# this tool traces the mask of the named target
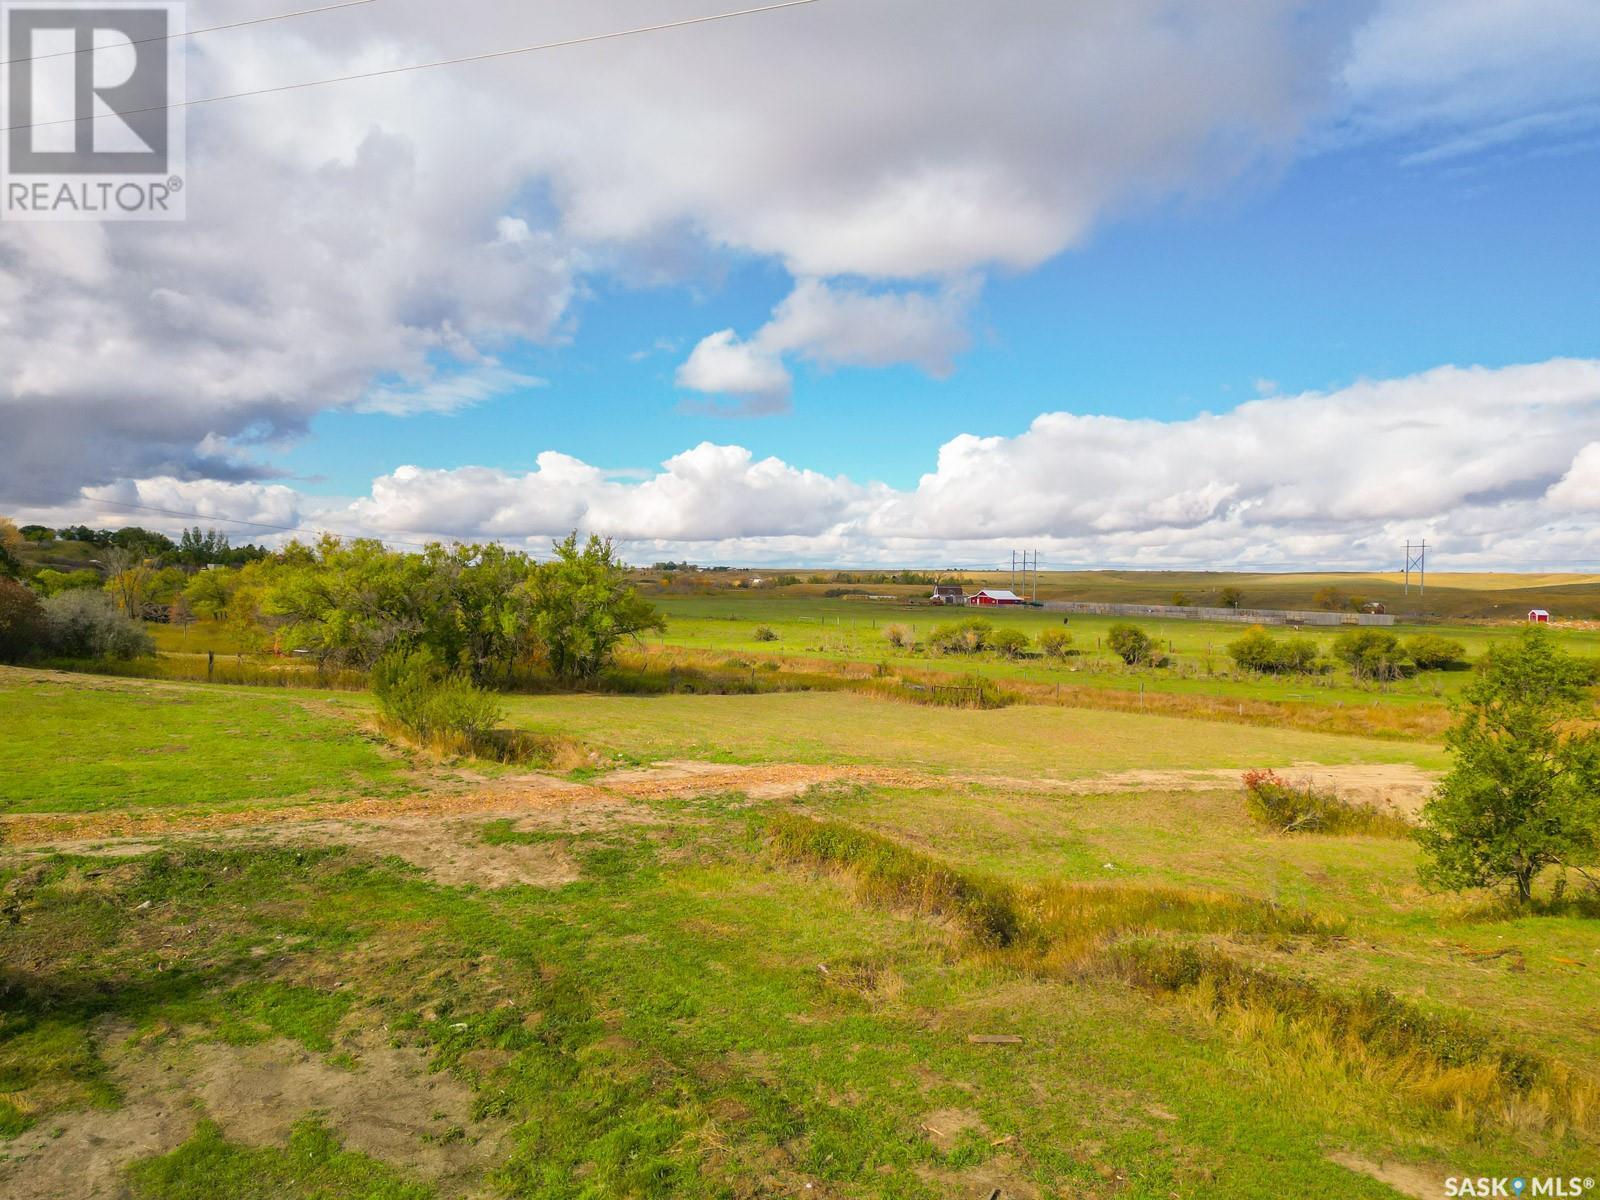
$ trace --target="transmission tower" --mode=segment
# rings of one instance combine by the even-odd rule
[[[1419,596],[1425,595],[1426,548],[1426,540],[1421,541],[1413,550],[1413,544],[1408,540],[1406,544],[1405,557],[1405,575],[1404,594],[1409,595],[1409,587],[1413,570],[1417,571],[1419,587]]]

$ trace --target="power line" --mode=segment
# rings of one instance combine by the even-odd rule
[[[257,96],[281,93],[367,79],[478,62],[727,20],[811,4],[819,0],[783,0],[772,4],[616,31],[595,34],[447,59],[356,73],[297,83],[274,86],[117,112],[100,112],[48,121],[0,128],[4,132],[79,123],[112,117],[125,118],[145,113],[192,107]]]
[[[373,3],[377,0],[341,0],[341,2],[318,7],[253,18],[181,32],[134,39],[112,45],[98,45],[0,61],[1,67],[71,56],[96,53],[104,50],[119,49],[124,45],[136,45],[195,37],[200,35],[312,15]]]

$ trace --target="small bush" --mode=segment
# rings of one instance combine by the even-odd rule
[[[1064,659],[1070,654],[1073,641],[1071,633],[1065,630],[1047,629],[1040,632],[1036,639],[1036,644],[1041,654],[1049,659],[1057,661]]]
[[[1155,653],[1155,642],[1143,629],[1129,624],[1113,625],[1108,634],[1108,646],[1128,665],[1138,665],[1151,662]]]
[[[1320,790],[1307,783],[1291,783],[1270,770],[1252,770],[1243,776],[1248,813],[1258,823],[1283,833],[1317,833],[1382,836],[1408,838],[1414,834],[1413,827],[1399,817],[1368,806],[1354,804],[1339,797],[1331,791]]]
[[[1240,668],[1261,673],[1305,673],[1315,669],[1318,653],[1316,642],[1307,637],[1275,638],[1260,626],[1254,626],[1227,647],[1229,654]]]
[[[50,653],[69,658],[99,658],[126,660],[155,654],[154,642],[141,625],[120,610],[110,596],[98,591],[69,590],[48,598],[39,605],[45,622],[45,645]]]
[[[779,640],[779,636],[777,632],[769,626],[765,625],[756,626],[753,636],[755,641],[762,642],[773,642]]]
[[[1333,650],[1336,657],[1348,664],[1356,679],[1392,680],[1400,676],[1409,662],[1408,656],[1395,635],[1377,628],[1346,630],[1335,639]]]
[[[995,632],[994,626],[989,622],[980,618],[969,618],[964,620],[936,627],[928,638],[928,646],[937,653],[978,653],[989,648]]]
[[[38,600],[27,587],[8,579],[0,579],[0,661],[14,662],[32,654],[39,648],[44,635],[45,625]]]
[[[392,652],[375,664],[371,674],[371,686],[383,715],[418,741],[435,744],[444,749],[472,752],[491,743],[493,732],[503,717],[503,709],[497,696],[473,685],[465,675],[444,672],[435,657],[425,649]]]
[[[1030,643],[1027,635],[1023,631],[1013,628],[1004,628],[995,632],[990,639],[990,648],[1007,658],[1020,658],[1027,652]]]
[[[1465,661],[1465,649],[1462,644],[1436,634],[1421,634],[1409,640],[1405,645],[1404,650],[1418,670],[1443,670]]]
[[[886,627],[884,633],[886,640],[893,646],[900,649],[911,649],[915,644],[914,632],[910,626],[902,624],[891,624]]]

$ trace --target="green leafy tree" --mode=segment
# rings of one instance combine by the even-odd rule
[[[1456,719],[1445,740],[1454,757],[1453,767],[1422,811],[1419,838],[1425,857],[1420,876],[1426,885],[1453,890],[1510,885],[1520,903],[1529,901],[1538,873],[1552,864],[1584,869],[1600,856],[1600,732],[1576,723],[1592,719],[1593,664],[1560,651],[1546,630],[1527,629],[1515,642],[1490,650],[1455,706]]]
[[[15,662],[35,652],[40,646],[44,633],[44,621],[37,598],[31,590],[12,580],[0,578],[0,661]]]
[[[183,596],[190,609],[199,616],[214,621],[222,621],[227,617],[231,592],[230,584],[236,581],[236,573],[219,569],[208,569],[196,572],[185,586]]]
[[[442,663],[457,665],[448,651],[450,638],[435,635],[449,632],[447,582],[422,556],[392,552],[375,539],[357,539],[347,542],[327,534],[311,547],[301,547],[287,559],[261,600],[265,614],[285,619],[284,642],[288,647],[311,650],[319,659],[368,668],[392,648],[430,647]]]
[[[1191,603],[1189,595],[1185,592],[1180,590],[1173,593],[1170,600],[1170,605],[1178,607],[1188,607]]]
[[[554,546],[556,560],[539,565],[529,580],[534,638],[550,670],[561,680],[572,682],[594,679],[610,661],[619,643],[647,631],[665,629],[665,621],[653,605],[641,598],[629,582],[627,570],[617,557],[611,540],[592,536],[580,546],[576,532]]]
[[[153,557],[176,550],[176,545],[166,534],[136,526],[128,526],[120,529],[109,535],[109,544],[134,551],[145,557]]]
[[[1222,608],[1237,609],[1243,605],[1243,592],[1237,587],[1229,586],[1221,589],[1219,593],[1219,603]]]
[[[230,545],[228,534],[212,529],[204,532],[197,526],[183,531],[175,555],[178,561],[188,566],[195,567],[221,563],[229,560]]]
[[[105,590],[130,618],[138,619],[143,616],[154,573],[141,544],[128,546],[112,543],[101,550],[98,560],[105,573]]]
[[[1152,638],[1139,627],[1128,624],[1117,624],[1112,626],[1108,633],[1108,644],[1113,652],[1119,656],[1125,664],[1136,665],[1149,662],[1154,654],[1155,644]]]
[[[81,569],[68,572],[62,572],[49,567],[39,571],[30,582],[45,597],[56,595],[66,591],[88,588],[96,588],[100,586],[101,580],[99,573],[91,569]]]

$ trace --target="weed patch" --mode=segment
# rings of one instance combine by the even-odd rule
[[[127,1177],[134,1195],[142,1200],[206,1200],[225,1196],[232,1200],[432,1200],[434,1189],[408,1180],[393,1168],[364,1155],[343,1149],[335,1135],[315,1119],[297,1124],[286,1147],[253,1148],[228,1142],[215,1122],[201,1121],[192,1137],[174,1152],[133,1164]]]
[[[548,830],[517,830],[515,820],[511,818],[502,818],[487,822],[479,828],[480,839],[484,844],[493,846],[510,845],[529,845],[540,844],[561,840],[562,835]]]
[[[1348,802],[1331,790],[1316,787],[1309,782],[1293,783],[1269,770],[1252,770],[1243,775],[1247,812],[1257,823],[1283,833],[1320,833],[1340,835],[1364,835],[1408,839],[1414,836],[1415,828],[1399,816],[1369,806]]]

